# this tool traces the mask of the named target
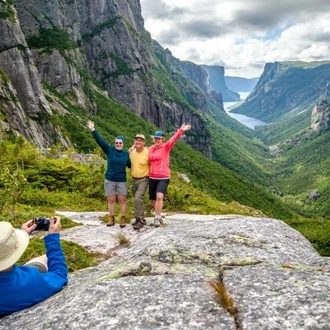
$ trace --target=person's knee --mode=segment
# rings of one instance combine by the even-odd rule
[[[115,203],[115,195],[109,195],[111,196],[107,196],[108,203]]]
[[[46,255],[44,253],[44,255],[37,257],[34,258],[28,261],[25,265],[34,264],[38,264],[38,263],[43,265],[43,269],[44,267],[45,271],[48,271],[48,259]]]
[[[157,202],[162,201],[163,201],[164,195],[160,193],[157,193],[156,197],[156,201],[159,201]]]
[[[135,199],[139,200],[143,200],[144,196],[144,192],[137,192],[134,196]]]
[[[118,198],[119,203],[125,203],[126,201],[126,196],[122,195],[119,195]]]

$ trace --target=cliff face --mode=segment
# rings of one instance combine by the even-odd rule
[[[24,130],[20,119],[15,121],[7,108],[10,125],[14,131],[31,139],[41,147],[46,147],[57,141],[67,144],[59,126],[54,128],[51,123],[54,110],[64,116],[69,110],[59,102],[48,103],[47,99],[54,99],[54,92],[69,96],[72,104],[85,108],[90,114],[97,114],[97,106],[92,96],[96,87],[106,90],[109,96],[138,115],[166,131],[169,127],[179,127],[184,122],[190,122],[194,127],[194,135],[191,139],[187,133],[186,141],[211,158],[210,136],[202,116],[210,101],[200,88],[193,86],[192,82],[180,71],[180,78],[173,82],[183,95],[190,106],[184,106],[173,99],[156,73],[160,70],[160,57],[164,56],[164,49],[154,44],[145,30],[139,0],[125,1],[99,0],[95,1],[51,2],[44,0],[14,0],[15,7],[1,3],[1,11],[10,11],[11,17],[0,18],[1,33],[5,35],[0,42],[0,67],[18,96],[17,109],[19,109],[19,118],[27,117],[31,125]],[[49,134],[39,137],[41,131],[38,126],[46,127]],[[170,63],[166,63],[170,69],[169,74],[176,70]],[[183,91],[182,86],[187,86]]]
[[[211,90],[207,72],[200,66],[192,62],[186,61],[181,61],[172,55],[171,51],[166,48],[165,53],[166,60],[173,66],[170,74],[173,81],[175,82],[179,89],[180,93],[186,97],[190,104],[203,113],[207,113],[214,114],[211,107],[210,102],[212,102],[221,110],[223,110],[223,103],[222,94]],[[156,47],[160,47],[159,43],[155,43]]]
[[[289,115],[293,115],[306,108],[315,105],[317,102],[330,96],[330,85],[329,81],[330,71],[330,62],[324,62],[306,63],[302,62],[277,62],[273,63],[267,63],[264,70],[254,90],[240,107],[234,109],[233,112],[240,113],[268,122],[274,122],[280,120]]]
[[[232,91],[228,88],[226,83],[224,73],[225,75],[225,71],[223,66],[212,66],[202,65],[201,67],[206,71],[208,75],[209,87],[212,90],[218,93],[221,93],[223,97],[223,101],[226,102],[233,102],[238,101],[240,100],[240,96],[236,91]]]
[[[314,132],[318,133],[322,132],[323,133],[329,131],[330,127],[330,101],[329,99],[318,102],[315,106],[312,111],[311,120],[311,130]]]
[[[0,46],[0,89],[1,111],[3,115],[7,118],[7,124],[2,125],[6,132],[13,130],[37,144],[40,147],[46,147],[50,141],[47,135],[50,133],[57,134],[60,141],[67,146],[68,142],[56,128],[49,121],[42,119],[53,114],[44,95],[38,74],[31,54],[22,31],[15,11],[11,5],[0,2],[0,13],[7,13],[7,19],[0,19],[0,29],[1,33]]]

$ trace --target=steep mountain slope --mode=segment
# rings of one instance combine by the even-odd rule
[[[223,66],[217,66],[201,65],[201,66],[208,74],[210,88],[215,91],[219,93],[222,93],[224,102],[232,102],[239,101],[240,97],[236,90],[233,90],[227,86],[224,74],[225,70]]]
[[[330,105],[329,92],[330,64],[322,62],[316,63],[303,63],[285,63],[267,64],[264,72],[255,89],[244,103],[233,111],[237,112],[242,111],[246,114],[271,120],[270,124],[256,128],[255,133],[257,137],[269,146],[273,159],[264,162],[265,169],[272,177],[268,182],[268,190],[274,191],[299,212],[306,214],[312,217],[329,217],[330,213],[329,208],[330,200],[329,163],[330,155],[328,151],[330,123]]]
[[[330,62],[314,62],[310,63],[300,62],[276,62],[266,64],[264,71],[260,78],[256,87],[243,104],[231,111],[243,114],[268,122],[273,122],[281,120],[285,120],[310,106],[314,106],[316,102],[330,95],[330,84],[329,80],[330,74]]]
[[[4,101],[1,107],[2,126],[10,135],[22,135],[35,143],[41,148],[47,148],[57,143],[67,146],[73,145],[79,150],[90,151],[95,147],[85,128],[86,118],[93,118],[106,138],[110,141],[117,134],[123,134],[131,139],[137,131],[150,132],[158,128],[171,133],[184,122],[190,122],[194,128],[185,135],[184,140],[191,148],[187,154],[177,156],[173,166],[182,169],[196,179],[196,185],[218,197],[242,202],[263,210],[271,215],[290,217],[291,213],[282,203],[256,184],[267,184],[267,173],[263,164],[268,150],[257,141],[251,141],[252,131],[235,122],[223,110],[221,94],[206,91],[191,77],[201,69],[190,63],[182,63],[175,59],[156,42],[151,40],[149,33],[144,30],[139,0],[120,2],[109,0],[102,0],[96,3],[79,0],[75,2],[51,2],[44,0],[15,0],[15,6],[1,2],[0,11],[9,14],[0,16],[1,31],[8,31],[0,41],[0,96]],[[138,125],[136,116],[141,120]]]
[[[79,107],[83,107],[89,114],[94,114],[98,111],[94,98],[94,93],[96,89],[106,90],[111,97],[134,112],[164,130],[170,130],[181,125],[185,121],[194,125],[195,131],[188,135],[187,141],[210,158],[210,135],[201,114],[207,110],[205,96],[202,91],[192,91],[200,97],[195,97],[195,109],[180,95],[166,89],[161,78],[162,66],[155,54],[150,36],[144,29],[139,0],[119,4],[109,0],[96,4],[79,1],[72,3],[55,3],[51,5],[46,1],[29,0],[25,1],[17,0],[14,7],[9,4],[1,3],[1,11],[8,11],[12,16],[1,15],[1,31],[8,31],[0,41],[0,66],[5,80],[11,83],[17,94],[21,108],[17,107],[16,112],[8,105],[3,111],[13,132],[28,137],[34,136],[34,141],[41,147],[49,147],[52,143],[65,141],[61,127],[50,125],[55,112],[67,115],[67,109],[60,103],[50,105],[45,94],[51,100],[51,94],[56,92],[69,95],[71,103]],[[30,123],[24,130],[22,125],[11,126],[18,109],[20,118],[28,117],[25,121]],[[40,139],[40,127],[48,125],[50,134],[44,134]],[[176,89],[172,82],[171,89]],[[187,85],[187,91],[192,89]]]
[[[273,172],[273,177],[270,184],[284,200],[288,202],[299,211],[302,211],[312,217],[324,217],[329,218],[330,214],[330,183],[329,179],[330,175],[330,154],[329,150],[330,134],[330,99],[325,99],[320,101],[313,107],[291,118],[287,121],[283,121],[275,123],[269,125],[267,130],[263,127],[257,129],[257,135],[267,143],[272,144],[270,148],[274,158],[272,162]]]

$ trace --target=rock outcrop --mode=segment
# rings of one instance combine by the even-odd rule
[[[280,120],[284,120],[302,112],[322,100],[330,97],[330,85],[329,81],[330,69],[330,62],[314,62],[310,63],[304,62],[276,62],[266,64],[263,72],[255,88],[249,95],[244,103],[233,110],[233,112],[247,115],[268,122],[275,122]]]
[[[8,80],[16,95],[15,112],[10,105],[5,107],[6,119],[10,128],[17,135],[23,135],[44,148],[58,142],[67,146],[71,143],[63,136],[61,127],[56,127],[51,123],[59,122],[55,116],[68,116],[78,122],[84,122],[85,118],[80,120],[72,110],[73,105],[91,115],[99,114],[94,94],[96,90],[106,91],[109,97],[166,132],[181,126],[184,121],[194,125],[194,132],[189,132],[185,141],[211,159],[211,137],[203,117],[204,110],[210,109],[209,102],[222,106],[221,99],[213,97],[209,99],[200,88],[181,72],[171,66],[170,62],[163,63],[165,50],[150,38],[150,34],[145,30],[139,0],[120,2],[112,0],[104,0],[93,3],[80,0],[73,2],[50,2],[45,0],[15,0],[13,4],[4,2],[0,4],[0,26],[1,30],[0,51],[0,82],[3,90],[4,79]],[[10,91],[0,91],[0,99],[5,98]],[[179,78],[172,81],[169,77],[175,72],[179,74]],[[168,69],[167,74],[163,70],[164,63]],[[183,94],[178,95],[177,89]]]
[[[311,120],[311,128],[312,132],[319,133],[323,133],[329,131],[330,121],[330,103],[329,99],[327,99],[317,103],[314,107],[312,111]]]
[[[238,91],[233,91],[229,89],[226,83],[225,76],[225,68],[222,66],[215,66],[201,65],[202,68],[207,72],[208,76],[209,85],[210,89],[217,92],[222,94],[224,103],[225,102],[233,102],[240,101],[240,97],[239,93],[236,92]]]
[[[329,311],[330,263],[329,258],[321,258],[304,237],[281,221],[275,219],[247,217],[235,215],[211,215],[205,216],[180,214],[166,217],[166,226],[155,229],[146,225],[140,232],[135,232],[130,225],[124,229],[106,227],[97,220],[98,214],[72,213],[66,215],[84,224],[63,232],[62,239],[75,241],[90,250],[111,253],[113,257],[100,265],[70,274],[69,284],[64,290],[32,308],[7,316],[0,321],[0,329],[174,329],[292,329],[328,329],[330,321]],[[222,288],[221,292],[230,296],[233,302],[219,304],[219,298],[211,288],[210,281]],[[118,246],[115,235],[120,232],[132,241],[130,246]]]
[[[5,131],[13,131],[18,133],[33,142],[41,148],[46,148],[54,141],[50,137],[55,134],[63,145],[68,146],[69,142],[62,134],[60,129],[56,127],[49,121],[44,119],[51,116],[52,112],[44,95],[38,73],[34,63],[32,55],[28,47],[15,10],[12,5],[2,2],[0,4],[0,11],[7,19],[0,19],[0,29],[1,33],[0,44],[0,95],[1,107],[8,122],[2,125]]]

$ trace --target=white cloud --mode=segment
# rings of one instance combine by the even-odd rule
[[[197,64],[218,65],[224,66],[226,75],[232,75],[248,77],[255,77],[262,73],[264,66],[267,62],[297,60],[307,61],[326,60],[330,59],[330,49],[329,45],[330,35],[330,0],[316,0],[312,1],[300,0],[278,0],[274,2],[259,0],[156,0],[141,0],[142,14],[145,20],[145,27],[164,48],[169,48],[173,55],[181,60],[189,60]]]

